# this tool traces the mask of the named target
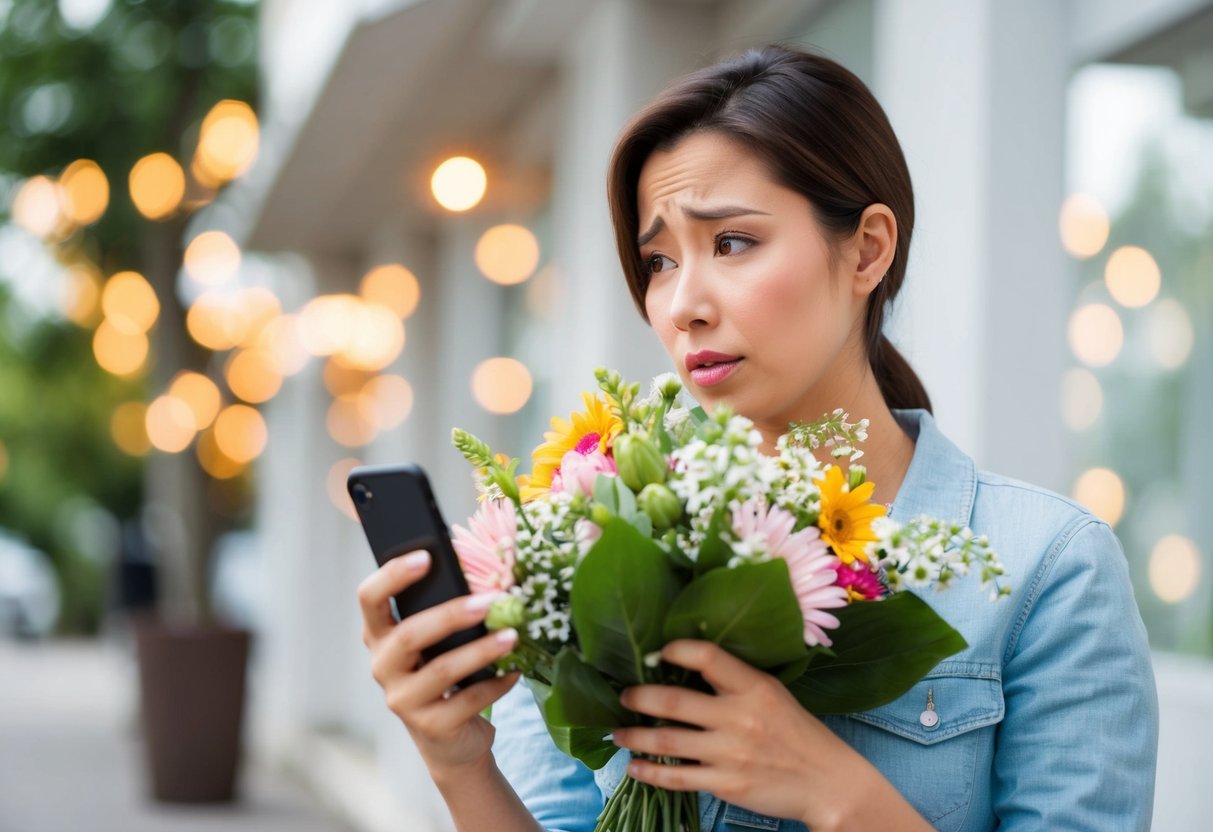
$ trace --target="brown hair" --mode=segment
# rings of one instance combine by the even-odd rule
[[[886,276],[869,297],[864,326],[866,353],[886,403],[893,408],[931,408],[930,397],[910,365],[883,334],[885,308],[903,284],[914,219],[913,193],[908,169],[898,141],[881,106],[864,83],[848,69],[824,57],[775,44],[736,55],[673,82],[631,120],[615,146],[608,173],[608,198],[619,256],[632,296],[642,316],[647,320],[644,303],[648,279],[636,242],[639,222],[637,194],[640,171],[652,151],[668,149],[690,132],[713,130],[738,140],[766,164],[777,182],[806,196],[832,248],[856,231],[863,211],[871,204],[883,203],[893,211],[898,231],[895,254]]]

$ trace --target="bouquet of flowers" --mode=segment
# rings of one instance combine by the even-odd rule
[[[584,409],[566,421],[555,417],[526,477],[517,475],[518,460],[496,455],[481,441],[456,428],[454,445],[474,466],[481,504],[466,528],[453,527],[453,543],[473,592],[502,592],[486,616],[489,629],[518,628],[518,647],[500,663],[500,672],[521,669],[558,748],[597,770],[619,750],[608,738],[613,728],[652,722],[619,703],[622,688],[652,682],[710,689],[692,673],[659,661],[662,645],[679,638],[705,639],[780,679],[805,708],[816,715],[868,710],[899,697],[942,659],[967,647],[962,637],[907,588],[944,587],[975,569],[994,599],[1010,591],[997,580],[1005,571],[985,537],[926,516],[901,525],[886,518],[887,508],[875,503],[856,446],[866,439],[867,423],[851,424],[840,409],[811,424],[792,424],[771,457],[760,452],[761,436],[750,421],[720,406],[710,414],[680,406],[681,385],[672,374],[656,378],[647,397],[614,371],[596,371],[600,394],[583,393]],[[697,794],[661,790],[625,776],[598,819],[597,830],[698,830]],[[834,461],[848,456],[849,468],[819,462],[812,452],[825,447]]]

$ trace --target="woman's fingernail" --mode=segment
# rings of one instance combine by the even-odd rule
[[[421,550],[406,555],[402,558],[405,568],[411,572],[417,571],[430,563],[431,557],[428,551]]]
[[[470,595],[465,603],[465,610],[469,613],[476,613],[485,611],[496,599],[500,597],[500,593],[490,592],[484,592]]]
[[[504,646],[512,645],[518,641],[518,631],[514,628],[507,628],[497,632],[495,636],[497,641]]]

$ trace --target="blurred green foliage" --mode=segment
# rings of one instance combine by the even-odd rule
[[[153,344],[172,348],[150,358],[160,382],[182,368],[203,369],[210,356],[192,345],[180,324],[183,313],[174,287],[186,217],[180,214],[160,224],[139,217],[128,194],[127,177],[136,160],[151,152],[166,151],[188,168],[202,116],[220,99],[233,98],[256,104],[257,9],[255,3],[235,0],[112,0],[99,6],[104,14],[81,25],[59,0],[0,0],[0,177],[56,176],[75,159],[96,160],[110,181],[110,204],[102,219],[56,245],[55,254],[64,263],[90,260],[106,275],[129,268],[144,273],[156,289],[162,306],[161,333]],[[20,532],[55,560],[64,596],[61,630],[92,631],[100,619],[108,575],[65,528],[64,511],[84,500],[101,506],[121,520],[137,516],[141,503],[144,462],[118,451],[110,435],[110,416],[120,402],[146,398],[157,382],[120,380],[103,372],[93,359],[90,332],[65,321],[31,318],[0,280],[0,438],[9,453],[7,471],[0,475],[0,525]],[[207,529],[200,547],[205,556],[215,529]],[[7,206],[0,202],[0,223],[7,221]]]
[[[107,273],[137,266],[142,258],[139,246],[151,225],[137,215],[126,189],[126,177],[136,161],[147,153],[166,151],[188,167],[201,118],[216,101],[229,97],[256,103],[256,6],[233,0],[112,0],[107,14],[86,32],[74,31],[64,20],[57,0],[9,0],[8,12],[0,23],[0,170],[26,176],[58,173],[69,163],[82,157],[97,161],[111,182],[111,204],[104,217],[88,230],[84,242],[93,260]]]

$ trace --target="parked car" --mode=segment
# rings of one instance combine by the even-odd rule
[[[46,554],[19,538],[0,531],[0,635],[10,635],[29,639],[45,637],[54,630],[60,611],[60,592],[53,565]]]

